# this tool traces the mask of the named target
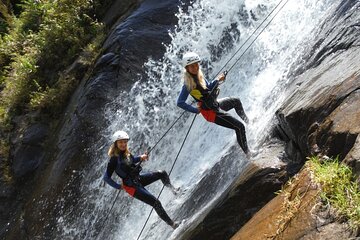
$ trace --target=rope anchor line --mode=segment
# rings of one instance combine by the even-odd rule
[[[289,0],[281,0],[280,1],[253,32],[246,40],[231,57],[215,75],[213,79],[217,76],[223,71],[226,77],[228,73],[244,55],[257,39],[270,24],[278,14],[282,10]],[[247,47],[243,52],[228,69],[224,70],[225,68],[234,58],[250,39],[263,25],[266,21],[278,8],[279,9],[263,28],[250,43]],[[179,116],[171,125],[167,130],[154,145],[154,146],[149,148],[148,153],[150,153],[162,140],[180,119],[186,111],[185,109]],[[175,159],[169,172],[169,177],[173,169],[183,147],[186,140],[192,127],[197,115],[195,115],[183,141]],[[110,209],[100,229],[103,228],[113,208],[120,193],[120,190],[116,196]],[[152,208],[137,238],[139,240],[144,230],[153,211],[153,208]],[[158,195],[157,200],[159,198],[165,186],[163,186]],[[283,1],[286,1],[280,8],[279,7]],[[101,229],[98,235],[100,235]]]

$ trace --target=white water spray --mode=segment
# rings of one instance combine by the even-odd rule
[[[162,61],[149,60],[145,65],[147,72],[147,78],[138,80],[129,92],[122,92],[115,101],[120,102],[123,108],[115,111],[110,103],[106,116],[112,124],[104,130],[104,136],[109,137],[115,130],[122,129],[130,133],[132,140],[129,144],[134,154],[141,154],[147,146],[153,146],[171,123],[181,114],[182,110],[176,107],[176,100],[182,84],[181,80],[182,70],[180,62],[183,53],[189,50],[198,52],[203,59],[202,67],[209,80],[231,57],[273,8],[278,4],[278,0],[201,0],[196,2],[185,12],[180,9],[178,15],[179,20],[176,30],[170,34],[172,41],[167,47]],[[284,90],[280,86],[287,81],[287,76],[290,65],[296,60],[305,44],[312,39],[311,33],[334,3],[330,0],[289,0],[285,7],[259,37],[248,51],[229,73],[226,82],[221,87],[220,97],[231,96],[239,97],[251,121],[247,129],[247,135],[250,148],[257,148],[271,127],[274,114],[282,100]],[[206,122],[202,117],[198,116],[188,139],[171,175],[173,183],[185,190],[182,195],[175,197],[166,189],[160,199],[171,217],[175,217],[184,202],[194,197],[191,193],[213,166],[237,144],[234,131]],[[90,208],[73,221],[62,217],[59,226],[63,234],[59,239],[81,237],[88,228],[94,230],[94,223],[101,220],[109,208],[116,193],[111,187],[98,188],[106,165],[106,151],[109,143],[97,143],[96,148],[100,148],[104,151],[97,156],[99,163],[91,174],[99,179],[92,184],[82,183],[88,187],[83,190],[91,195],[85,200]],[[123,191],[101,235],[109,239],[136,239],[151,208],[137,199],[132,199]],[[144,170],[170,169],[193,115],[187,114],[169,133],[152,153],[150,161],[144,166]],[[169,239],[172,233],[181,236],[181,232],[173,233],[171,228],[161,221],[154,211],[141,239]],[[201,217],[205,205],[209,206],[231,182],[231,177],[237,175],[244,162],[244,156],[240,153],[233,165],[222,169],[222,174],[229,177],[211,198],[207,199],[207,204],[199,206],[191,221]],[[160,183],[155,183],[148,188],[156,197],[161,187]],[[209,194],[204,188],[202,194]],[[232,116],[236,116],[235,112],[231,111]]]

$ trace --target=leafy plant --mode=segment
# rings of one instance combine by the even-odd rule
[[[2,140],[0,140],[0,165],[1,179],[3,182],[10,183],[13,181],[11,170],[11,168],[8,160],[9,148],[10,148],[8,143],[6,141]]]
[[[0,38],[0,87],[1,91],[0,108],[0,123],[8,122],[12,117],[34,109],[54,109],[60,113],[65,104],[62,98],[62,105],[58,105],[58,100],[66,95],[67,99],[75,88],[79,80],[74,81],[73,77],[61,77],[60,73],[76,59],[84,49],[91,49],[86,46],[98,43],[92,40],[104,30],[93,16],[93,0],[44,0],[40,1],[26,0],[21,3],[22,12],[18,17],[14,17],[9,32]],[[95,52],[99,47],[91,47]],[[90,53],[91,57],[96,57],[95,53]]]
[[[358,183],[353,179],[354,177],[351,168],[344,164],[338,161],[338,159],[332,160],[328,160],[321,162],[315,157],[311,157],[309,164],[310,168],[313,170],[315,177],[316,181],[322,185],[322,189],[321,198],[332,206],[337,209],[339,214],[349,219],[352,226],[355,227],[360,227],[360,192]]]

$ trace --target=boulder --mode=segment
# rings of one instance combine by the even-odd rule
[[[231,239],[231,240],[254,239],[252,240],[275,239],[289,240],[296,239],[308,240],[313,239],[334,239],[334,235],[338,239],[352,239],[356,237],[356,232],[352,231],[349,225],[346,223],[337,222],[332,210],[323,206],[319,195],[321,187],[312,179],[312,172],[307,168],[303,168],[294,178],[281,192],[281,193],[273,199],[264,207],[253,216]]]
[[[280,124],[281,132],[285,134],[289,142],[297,147],[297,151],[302,155],[303,159],[309,155],[329,155],[343,159],[353,146],[360,129],[355,123],[359,121],[358,92],[360,85],[360,74],[358,70],[360,65],[359,56],[360,51],[359,46],[360,40],[357,28],[360,17],[356,10],[359,6],[359,2],[343,0],[334,11],[319,27],[314,34],[314,44],[310,41],[309,51],[305,51],[299,61],[293,65],[290,77],[289,95],[276,114]]]
[[[360,86],[360,74],[357,70],[360,66],[360,48],[354,48],[354,49],[338,54],[332,58],[324,60],[324,62],[316,68],[310,69],[298,77],[296,82],[301,82],[301,85],[293,89],[294,93],[286,100],[276,114],[280,123],[280,127],[290,140],[297,145],[299,150],[304,157],[321,151],[322,154],[328,154],[343,159],[352,147],[359,132],[359,128],[356,124],[359,119],[359,114],[354,114],[359,109],[358,104],[353,104],[358,101],[358,95],[357,91]]]
[[[12,166],[15,178],[19,179],[30,173],[31,173],[37,169],[39,165],[43,162],[45,154],[44,143],[48,134],[48,128],[45,124],[37,123],[27,128],[24,132],[16,141],[16,148],[13,154],[13,159]]]
[[[175,26],[177,19],[174,13],[178,11],[179,1],[175,0],[161,2],[150,0],[145,1],[135,10],[135,8],[140,1],[114,1],[108,13],[104,13],[104,19],[110,23],[119,21],[113,28],[104,43],[102,52],[89,76],[76,76],[82,79],[79,86],[72,97],[64,114],[63,118],[59,119],[57,131],[51,135],[48,146],[52,153],[45,155],[41,145],[27,143],[26,148],[22,147],[15,150],[14,169],[19,176],[25,176],[38,168],[37,178],[27,191],[32,192],[21,201],[26,201],[22,214],[20,208],[14,216],[14,224],[10,226],[11,230],[6,239],[35,238],[47,239],[56,234],[55,230],[57,223],[58,214],[62,209],[57,199],[61,198],[65,204],[72,203],[77,198],[80,186],[78,184],[84,175],[76,174],[85,168],[93,166],[89,161],[97,149],[87,150],[93,143],[102,140],[101,132],[104,125],[108,124],[104,112],[105,106],[116,98],[120,91],[127,91],[135,81],[139,80],[144,73],[143,64],[150,58],[155,60],[161,58],[165,50],[164,43],[171,41],[168,32]],[[27,231],[17,231],[24,225]],[[43,168],[39,168],[42,162],[46,162]],[[22,154],[23,149],[27,150],[26,155]],[[18,234],[26,232],[27,236]],[[128,8],[120,9],[127,4]],[[119,12],[125,12],[120,17]],[[111,15],[116,12],[116,17]],[[75,182],[71,186],[69,182]]]
[[[189,227],[179,240],[191,239],[196,240],[204,239],[208,240],[229,239],[242,226],[259,210],[269,201],[275,197],[275,192],[279,190],[289,177],[289,173],[287,170],[287,163],[280,159],[284,159],[283,152],[283,146],[279,143],[274,142],[268,145],[250,162],[242,168],[244,169],[238,177],[233,180],[233,184],[229,188],[227,192],[218,201],[213,208],[209,211],[201,222],[195,226]],[[206,189],[211,192],[208,186]]]

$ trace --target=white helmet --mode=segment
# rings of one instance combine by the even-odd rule
[[[124,131],[117,131],[113,134],[112,139],[112,141],[115,142],[118,140],[129,140],[129,135]]]
[[[183,59],[182,61],[183,67],[185,67],[191,64],[198,62],[202,61],[201,60],[200,56],[197,53],[193,52],[188,52],[183,55]]]

